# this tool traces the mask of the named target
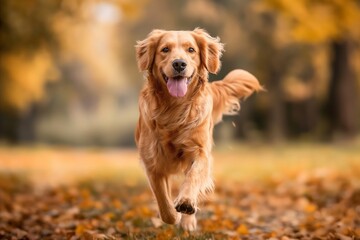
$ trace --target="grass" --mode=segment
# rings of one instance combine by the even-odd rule
[[[250,180],[260,180],[264,178],[275,177],[281,178],[296,174],[300,172],[317,171],[339,171],[350,172],[360,168],[360,147],[352,145],[347,146],[343,145],[309,144],[287,144],[289,145],[270,146],[242,145],[234,147],[224,146],[219,147],[214,153],[215,163],[215,174],[222,179],[239,180],[247,181]]]
[[[24,174],[37,185],[51,185],[71,183],[84,179],[105,179],[123,182],[130,185],[135,185],[139,182],[145,182],[143,170],[138,157],[136,149],[127,149],[61,148],[37,147],[33,148],[27,147],[0,147],[0,167],[2,172],[12,172]],[[360,167],[360,147],[356,146],[313,144],[291,144],[278,146],[238,144],[216,146],[213,151],[214,161],[214,177],[223,181],[252,181],[265,180],[269,178],[282,178],[303,172],[316,171],[335,171],[350,172],[357,171]]]

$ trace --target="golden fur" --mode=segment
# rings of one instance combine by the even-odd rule
[[[195,230],[196,226],[195,214],[199,197],[213,190],[213,182],[211,176],[212,160],[211,151],[213,143],[212,136],[214,124],[222,120],[222,114],[234,114],[240,109],[239,100],[248,96],[254,92],[262,89],[255,77],[244,70],[235,70],[229,73],[222,81],[208,82],[208,72],[215,74],[219,71],[221,64],[220,59],[223,50],[223,46],[218,38],[211,37],[206,31],[197,28],[193,31],[175,31],[153,30],[145,40],[138,41],[136,47],[136,53],[139,70],[146,72],[146,82],[139,99],[139,107],[140,115],[135,136],[141,159],[144,165],[150,185],[158,204],[160,216],[165,223],[175,224],[181,221],[181,226],[187,230]],[[177,173],[185,173],[185,178],[178,195],[174,202],[171,198],[171,190],[169,176]],[[176,79],[173,61],[179,58],[186,63],[186,67]],[[178,87],[181,83],[177,79],[181,79],[187,83]],[[186,92],[184,96],[178,97],[177,94],[182,94]],[[175,88],[172,93],[169,86]]]

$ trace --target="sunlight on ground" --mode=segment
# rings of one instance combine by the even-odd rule
[[[132,150],[119,149],[111,150],[86,149],[70,148],[57,148],[40,147],[36,148],[0,148],[0,165],[1,171],[8,171],[16,173],[23,173],[26,177],[30,179],[38,186],[64,184],[85,179],[103,178],[105,179],[109,178],[114,179],[118,178],[128,184],[133,184],[142,179],[142,171],[137,155],[136,151]]]
[[[132,185],[145,181],[145,177],[136,149],[108,149],[41,147],[30,148],[26,147],[0,147],[0,171],[18,173],[22,174],[33,181],[37,186],[64,184],[85,179],[110,179]],[[271,146],[243,145],[229,146],[217,146],[214,150],[214,172],[215,180],[236,180],[240,181],[259,180],[270,178],[280,178],[298,174],[300,172],[316,171],[320,174],[325,171],[338,171],[345,172],[360,171],[360,148],[355,146],[315,145],[303,144],[301,145]]]

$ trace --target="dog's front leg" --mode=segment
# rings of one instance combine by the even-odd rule
[[[184,183],[182,185],[178,196],[175,202],[175,207],[178,212],[185,214],[185,216],[183,215],[181,223],[182,227],[187,230],[194,230],[196,227],[196,220],[194,215],[197,209],[198,198],[200,194],[204,195],[206,191],[211,191],[213,188],[213,182],[210,175],[211,165],[211,158],[201,158],[194,161],[188,169],[186,170]],[[187,216],[186,215],[192,215],[193,216]]]
[[[161,219],[166,223],[171,224],[176,224],[180,221],[181,215],[182,214],[177,213],[175,209],[172,201],[170,197],[169,186],[169,180],[167,176],[152,173],[148,172],[147,174],[150,185],[153,192],[155,196],[157,201]]]

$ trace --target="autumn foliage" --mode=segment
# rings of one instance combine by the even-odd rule
[[[359,102],[360,56],[359,39],[360,3],[356,0],[304,0],[300,1],[276,0],[235,1],[231,0],[188,0],[177,4],[164,0],[147,1],[113,0],[17,0],[2,0],[0,11],[0,48],[1,52],[0,67],[0,140],[12,142],[41,141],[54,143],[107,145],[134,144],[129,137],[133,135],[137,116],[137,96],[144,81],[136,66],[134,46],[137,40],[142,39],[153,29],[191,30],[197,27],[205,28],[213,36],[219,36],[225,45],[226,54],[222,57],[222,69],[217,76],[210,75],[210,80],[221,79],[230,70],[239,68],[247,69],[255,75],[268,92],[251,98],[250,103],[243,106],[242,116],[234,121],[238,127],[231,135],[226,132],[232,121],[225,122],[216,136],[226,135],[231,139],[240,139],[281,141],[289,139],[344,140],[355,141],[359,127]]]
[[[199,230],[192,233],[183,231],[177,226],[166,225],[158,218],[156,204],[144,178],[138,176],[136,181],[126,176],[126,172],[132,171],[134,165],[125,163],[135,160],[136,152],[123,158],[121,152],[114,154],[94,152],[57,151],[27,152],[26,157],[16,159],[18,163],[24,163],[32,157],[42,155],[44,162],[56,155],[59,160],[66,163],[62,166],[77,165],[83,161],[82,157],[88,160],[89,165],[99,164],[97,169],[88,168],[91,177],[61,184],[51,185],[45,184],[51,179],[51,175],[32,181],[31,179],[41,172],[39,167],[26,167],[32,170],[26,174],[20,174],[21,165],[6,164],[3,157],[0,165],[13,170],[0,173],[0,239],[165,239],[322,239],[341,240],[360,239],[359,207],[360,203],[360,167],[355,158],[358,151],[349,149],[352,153],[344,155],[342,150],[310,149],[309,154],[317,157],[323,155],[328,164],[319,162],[324,160],[313,158],[304,161],[312,165],[309,169],[292,161],[297,157],[303,157],[302,150],[290,150],[282,154],[286,156],[295,156],[283,167],[280,161],[273,161],[266,171],[266,175],[260,178],[254,177],[265,173],[263,167],[272,157],[283,155],[272,151],[260,149],[257,154],[249,154],[249,150],[243,150],[243,156],[220,152],[216,154],[216,192],[200,205],[198,216]],[[103,176],[99,176],[100,166],[104,169],[112,168],[117,170]],[[71,170],[59,166],[56,171],[72,174]],[[118,156],[119,165],[110,162],[113,156]],[[1,150],[1,156],[6,158],[8,150]],[[245,172],[252,175],[239,178]],[[235,174],[225,169],[230,169],[239,173]],[[60,176],[64,182],[66,173]],[[56,164],[56,160],[52,160],[52,164]]]
[[[164,225],[157,216],[156,209],[151,193],[145,185],[133,186],[102,182],[86,182],[73,186],[51,188],[40,191],[36,191],[21,180],[11,175],[1,177],[0,232],[1,239],[173,239],[318,239],[360,239],[359,216],[360,188],[345,176],[329,172],[319,172],[311,175],[299,175],[281,182],[275,181],[258,184],[250,183],[234,184],[225,184],[219,183],[215,194],[201,206],[201,211],[199,215],[199,231],[194,233],[184,232],[177,227]]]

